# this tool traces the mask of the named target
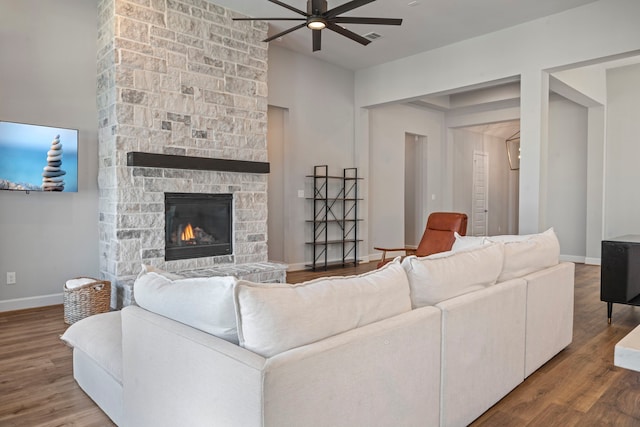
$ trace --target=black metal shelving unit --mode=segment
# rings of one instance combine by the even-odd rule
[[[306,176],[313,179],[313,197],[308,199],[313,202],[313,219],[306,221],[312,224],[313,239],[305,244],[312,246],[312,262],[306,266],[313,270],[325,270],[332,267],[339,267],[358,264],[358,245],[362,240],[358,238],[358,224],[363,220],[358,217],[358,202],[362,200],[358,195],[358,182],[363,179],[358,176],[357,168],[344,168],[342,176],[329,176],[327,165],[314,166],[313,175]],[[329,261],[329,252],[331,247],[340,247],[341,259]]]

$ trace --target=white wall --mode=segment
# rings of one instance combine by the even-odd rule
[[[98,272],[98,234],[96,74],[97,6],[95,1],[77,0],[42,1],[38,0],[0,0],[0,50],[3,58],[0,62],[0,120],[21,122],[79,129],[79,148],[78,193],[48,193],[0,192],[0,311],[62,303],[62,286],[67,279],[84,275],[96,276]],[[17,285],[6,285],[6,275],[9,271],[17,273]]]
[[[561,254],[565,260],[584,262],[586,254],[586,242],[587,184],[587,160],[588,148],[587,144],[588,116],[587,108],[576,104],[558,95],[550,96],[549,109],[549,140],[548,163],[548,179],[546,223],[547,227],[553,227],[560,241]]]
[[[423,216],[420,222],[425,225],[429,213],[442,209],[442,189],[444,129],[444,113],[401,105],[391,105],[370,109],[369,114],[369,132],[370,142],[368,149],[369,167],[368,194],[369,224],[368,222],[369,253],[372,258],[380,258],[380,252],[374,251],[373,246],[390,247],[403,247],[405,243],[404,238],[404,195],[405,133],[426,136],[427,151],[426,156],[426,188],[423,188]]]
[[[640,170],[638,163],[640,152],[640,65],[634,65],[607,71],[607,89],[608,97],[606,133],[607,133],[605,174],[605,211],[604,238],[611,238],[627,234],[640,234],[640,197],[638,197],[638,184],[640,180]]]
[[[297,197],[298,190],[305,190],[305,197],[312,197],[311,180],[304,176],[312,174],[314,165],[328,165],[330,174],[342,175],[342,168],[357,166],[354,160],[354,72],[280,48],[272,44],[269,48],[268,101],[270,105],[288,109],[288,119],[285,126],[284,159],[285,168],[284,185],[284,211],[270,211],[269,215],[283,215],[285,220],[284,261],[290,264],[290,269],[302,269],[312,258],[309,246],[303,243],[312,239],[310,225],[304,221],[311,218],[311,202]],[[332,252],[331,257],[335,258],[337,254]]]

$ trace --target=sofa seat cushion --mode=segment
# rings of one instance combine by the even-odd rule
[[[112,376],[118,383],[122,384],[122,338],[121,315],[120,311],[115,311],[95,315],[87,317],[75,323],[69,327],[61,337],[62,340],[70,346],[81,350],[106,372]]]
[[[233,288],[236,282],[236,278],[229,276],[217,276],[198,278],[173,279],[160,271],[151,271],[145,267],[134,283],[134,288],[136,303],[142,308],[185,324],[236,344],[238,343],[235,311],[233,299]]]
[[[560,249],[559,242],[552,227],[545,232],[537,234],[517,236],[512,236],[508,235],[487,237],[486,239],[491,242],[500,242],[504,243],[504,264],[497,282],[501,282],[519,277],[557,265],[559,261]]]
[[[416,308],[435,304],[439,302],[495,284],[503,266],[503,245],[499,243],[494,243],[464,251],[439,254],[421,258],[414,256],[406,257],[402,264],[407,273],[410,285],[412,306]]]
[[[294,285],[286,284],[263,284],[241,281],[237,283],[234,294],[240,345],[267,358],[293,348],[321,340],[327,337],[403,313],[411,310],[411,306],[407,276],[397,259],[380,269],[357,276],[322,278]]]

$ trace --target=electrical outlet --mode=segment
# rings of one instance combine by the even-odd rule
[[[16,273],[14,272],[7,272],[6,277],[6,283],[9,285],[16,284]]]

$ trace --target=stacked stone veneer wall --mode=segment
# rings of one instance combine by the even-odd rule
[[[126,166],[126,153],[134,151],[239,160],[267,161],[266,135],[267,117],[267,45],[260,41],[266,37],[266,24],[258,22],[234,22],[230,11],[204,0],[99,0],[98,47],[99,170],[101,276],[115,283],[126,282],[139,272],[141,262],[176,272],[219,265],[263,262],[267,260],[267,175],[256,174],[131,167]],[[229,193],[234,194],[234,255],[164,262],[164,192]]]

